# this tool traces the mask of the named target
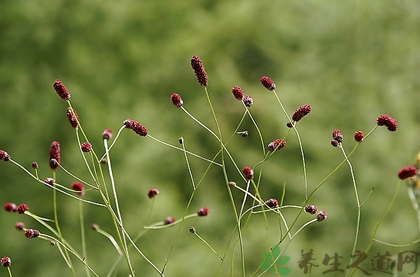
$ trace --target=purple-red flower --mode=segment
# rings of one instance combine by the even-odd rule
[[[61,160],[60,153],[60,146],[59,142],[55,141],[53,141],[50,147],[49,155],[50,161],[49,159],[50,168],[55,171],[56,171],[59,166]]]
[[[398,173],[398,177],[402,180],[404,180],[417,175],[418,171],[418,169],[414,166],[409,166],[402,168]]]
[[[1,258],[1,263],[3,267],[10,267],[11,265],[11,259],[9,257],[5,256],[6,257]]]
[[[277,208],[278,206],[278,201],[275,199],[270,199],[265,202],[265,203],[268,207],[273,208]]]
[[[320,222],[325,220],[326,218],[327,220],[327,213],[324,211],[320,211],[317,216],[317,221],[318,221]]]
[[[209,214],[209,209],[205,207],[202,208],[197,211],[197,215],[201,217],[206,216]]]
[[[9,212],[15,212],[17,211],[17,207],[15,203],[8,202],[8,204],[7,202],[4,206],[4,209]]]
[[[155,196],[159,194],[159,190],[156,188],[151,188],[148,192],[147,194],[150,199],[154,198]]]
[[[6,152],[4,150],[0,150],[0,160],[5,161],[9,161],[10,159],[10,155]]]
[[[312,109],[310,105],[306,104],[305,104],[296,109],[292,116],[293,121],[297,122],[299,121],[305,116],[310,113]]]
[[[69,92],[60,80],[56,80],[53,84],[53,86],[56,92],[60,97],[62,99],[66,101],[70,100],[71,95],[70,94]]]
[[[21,231],[25,228],[25,224],[22,222],[16,222],[15,227],[16,230]]]
[[[82,152],[90,152],[92,149],[92,145],[88,142],[84,142],[83,144],[82,142],[81,148]]]
[[[170,216],[168,217],[164,220],[164,224],[167,225],[168,225],[173,223],[177,220],[173,217]]]
[[[243,100],[245,106],[249,108],[253,105],[253,99],[251,95],[248,95],[244,97]]]
[[[96,231],[101,228],[99,226],[99,225],[94,223],[94,224],[91,225],[92,230]]]
[[[22,214],[28,210],[29,210],[28,205],[24,204],[20,204],[17,208],[16,210],[17,210],[19,214]]]
[[[243,100],[244,96],[244,94],[241,88],[237,86],[235,86],[234,88],[233,86],[232,92],[234,96],[237,100]]]
[[[392,116],[388,115],[380,115],[376,120],[378,126],[385,126],[387,127],[389,131],[396,131],[398,126],[397,123],[397,122]]]
[[[268,144],[268,150],[271,152],[279,150],[285,147],[286,146],[286,142],[283,140],[281,139],[277,139],[273,141]]]
[[[85,193],[84,185],[81,183],[76,181],[72,183],[71,184],[71,188],[77,192],[80,196],[83,196]]]
[[[133,130],[133,131],[141,136],[147,136],[148,132],[147,128],[143,125],[136,121],[129,119],[128,119],[124,121],[124,124],[126,128]]]
[[[44,183],[49,184],[47,185],[53,186],[55,181],[53,178],[47,177],[49,178],[44,179]]]
[[[105,129],[102,134],[102,139],[104,139],[108,140],[112,138],[113,133],[111,129]]]
[[[206,87],[208,84],[208,77],[201,60],[198,56],[193,56],[191,59],[191,65],[194,72],[197,77],[199,84]]]
[[[339,144],[339,142],[338,141],[333,139],[332,141],[331,139],[331,144],[333,147],[337,147]]]
[[[317,211],[317,207],[314,205],[308,205],[304,207],[305,211],[310,214],[315,214]]]
[[[73,128],[77,128],[79,125],[79,117],[76,111],[70,107],[68,107],[67,110],[67,116],[70,123]]]
[[[183,101],[181,97],[181,96],[176,93],[173,93],[171,96],[171,100],[173,104],[175,107],[179,107],[183,106]]]
[[[261,77],[260,81],[261,83],[266,89],[271,91],[275,89],[276,87],[275,83],[268,77],[264,76],[262,77]]]
[[[339,129],[336,129],[332,131],[332,136],[334,141],[335,139],[338,143],[342,143],[343,139],[343,135]]]
[[[41,233],[37,230],[33,229],[27,229],[25,232],[25,236],[30,239],[38,237],[40,234]]]
[[[253,179],[254,175],[254,172],[252,168],[246,166],[246,167],[243,168],[243,173],[246,179],[250,180]]]
[[[356,131],[354,135],[354,137],[355,141],[359,143],[363,141],[364,137],[364,135],[362,131]]]

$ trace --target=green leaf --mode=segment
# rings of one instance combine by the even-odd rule
[[[280,249],[279,245],[277,245],[273,247],[271,252],[274,257],[278,257],[276,256],[280,255],[281,250]]]
[[[285,276],[291,273],[292,270],[290,268],[286,267],[279,267],[277,271],[280,275]]]
[[[276,263],[280,265],[285,265],[290,259],[290,257],[288,256],[283,256],[279,257],[279,258]]]
[[[260,264],[262,269],[265,270],[267,270],[271,268],[271,263],[263,262]]]

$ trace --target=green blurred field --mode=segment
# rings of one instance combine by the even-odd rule
[[[175,91],[183,97],[185,109],[216,131],[203,88],[199,86],[190,65],[191,55],[200,55],[209,76],[209,92],[226,140],[231,135],[243,113],[243,107],[231,94],[232,86],[239,86],[254,98],[252,113],[263,135],[265,144],[285,134],[287,121],[272,93],[264,89],[259,82],[261,76],[269,76],[276,82],[277,90],[289,114],[302,104],[311,104],[313,111],[298,124],[306,156],[309,188],[314,189],[343,159],[340,150],[330,146],[331,130],[338,128],[344,133],[344,148],[349,152],[355,144],[352,137],[356,130],[371,131],[379,114],[390,114],[398,120],[399,128],[394,134],[381,127],[362,144],[351,158],[361,201],[376,187],[363,206],[358,250],[364,250],[369,242],[375,225],[391,199],[398,181],[397,173],[400,168],[412,164],[419,149],[420,112],[418,93],[420,89],[420,3],[416,1],[195,1],[0,1],[0,147],[28,169],[33,161],[40,163],[40,178],[51,177],[51,171],[48,167],[48,149],[54,139],[61,143],[62,163],[75,174],[88,180],[89,176],[81,159],[74,133],[66,118],[66,104],[55,93],[52,87],[54,80],[61,79],[72,94],[72,104],[79,114],[84,129],[97,152],[102,153],[101,133],[106,127],[117,131],[125,119],[132,118],[147,126],[151,135],[174,145],[182,135],[188,150],[210,158],[218,151],[218,143],[211,135],[171,104],[169,97]],[[162,220],[168,216],[181,218],[192,190],[191,183],[182,153],[125,130],[111,153],[119,198],[126,228],[134,236],[148,223]],[[191,225],[222,255],[236,223],[221,171],[213,166],[196,193],[189,212],[193,213],[204,205],[210,209],[209,217],[191,219],[184,224],[164,276],[219,276],[220,260],[188,230]],[[357,209],[349,167],[343,166],[314,196],[311,202],[329,213],[326,222],[309,225],[288,247],[284,255],[290,256],[291,276],[301,276],[304,271],[297,266],[302,252],[314,251],[315,263],[321,264],[326,253],[343,255],[342,267],[347,266],[354,239]],[[43,229],[29,217],[2,211],[0,215],[1,229],[0,256],[11,256],[13,276],[72,276],[57,250],[43,240],[29,240],[13,228],[16,221],[24,221],[27,227]],[[264,198],[281,198],[284,183],[286,187],[285,204],[301,204],[304,199],[302,165],[297,138],[291,132],[286,147],[265,163],[260,192]],[[0,163],[0,202],[26,203],[36,215],[52,218],[52,191],[36,182],[11,163]],[[418,223],[403,183],[393,207],[378,231],[378,239],[397,244],[410,243],[419,237]],[[254,215],[244,232],[246,276],[251,276],[263,260],[263,252],[279,240],[278,218],[271,213],[268,217],[270,228],[268,243],[263,216]],[[262,159],[261,142],[248,117],[240,129],[250,130],[249,138],[235,136],[228,146],[239,167],[254,165]],[[147,232],[137,244],[158,267],[162,266],[179,227]],[[103,277],[118,255],[107,239],[87,228],[88,262]],[[59,194],[59,216],[64,235],[81,253],[78,204],[75,200]],[[109,214],[103,209],[85,205],[87,227],[94,223],[114,234]],[[228,256],[220,272],[220,276],[231,276],[231,261],[234,269],[232,276],[241,276],[239,248],[232,263],[230,247]],[[136,253],[131,253],[137,276],[158,276],[154,270]],[[420,251],[418,244],[401,249],[375,244],[368,257],[389,251],[393,256],[404,250]],[[158,187],[161,192],[156,199],[150,221],[146,222],[151,203],[146,194],[150,187]],[[196,181],[202,176],[207,164],[191,157],[192,170]],[[59,170],[56,181],[69,185],[74,179]],[[228,163],[229,177],[244,187],[232,164]],[[74,260],[77,276],[86,276],[81,263]],[[320,276],[328,267],[321,265],[312,271],[312,276]],[[126,266],[123,262],[116,276],[128,276]],[[241,204],[243,194],[234,190],[237,207]],[[291,222],[296,212],[286,210],[285,216]],[[302,215],[301,224],[311,219],[310,215]],[[371,270],[370,261],[365,261],[361,267]],[[8,276],[4,268],[0,276]],[[343,276],[337,272],[328,276]],[[360,271],[354,276],[365,276]]]

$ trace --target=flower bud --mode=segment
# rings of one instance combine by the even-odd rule
[[[250,180],[253,179],[254,175],[254,172],[252,168],[246,166],[246,167],[243,168],[243,173],[246,179]]]
[[[70,100],[71,95],[70,94],[69,92],[60,80],[56,80],[53,84],[54,89],[56,92],[60,97],[62,99],[66,101]]]
[[[148,192],[148,194],[147,194],[150,199],[154,198],[155,196],[159,194],[159,190],[156,188],[151,188]]]
[[[198,216],[203,217],[203,216],[207,216],[209,213],[209,209],[205,207],[202,208],[197,211]]]
[[[177,93],[173,93],[171,96],[171,100],[172,102],[175,107],[179,107],[183,106],[183,101],[181,97]]]
[[[1,258],[1,263],[3,267],[10,267],[11,265],[11,260],[10,258],[5,256],[6,257]]]
[[[402,180],[404,180],[417,175],[418,171],[418,169],[414,166],[409,166],[402,168],[398,173],[398,177]]]
[[[276,87],[275,83],[268,77],[264,76],[262,77],[261,77],[260,81],[261,83],[266,89],[271,91],[275,89]]]

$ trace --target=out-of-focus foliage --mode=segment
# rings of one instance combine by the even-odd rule
[[[394,134],[381,127],[360,146],[352,159],[360,197],[363,202],[371,189],[376,188],[362,207],[362,221],[358,249],[363,250],[370,240],[375,224],[391,199],[399,169],[412,163],[419,148],[420,32],[420,3],[416,1],[228,1],[108,1],[39,1],[0,1],[0,148],[8,151],[12,158],[28,168],[33,160],[40,163],[40,178],[52,176],[48,166],[48,147],[54,139],[61,143],[63,165],[78,176],[90,180],[78,150],[75,135],[66,118],[66,104],[52,90],[54,79],[61,79],[72,94],[72,103],[79,115],[84,129],[97,152],[102,154],[101,133],[106,127],[117,131],[125,119],[132,118],[147,126],[151,135],[173,144],[182,136],[188,150],[210,158],[218,151],[218,141],[170,103],[169,97],[174,91],[182,96],[185,108],[215,131],[215,127],[203,89],[197,82],[189,63],[192,55],[200,55],[209,76],[209,92],[222,127],[224,138],[228,139],[242,116],[243,107],[231,94],[231,87],[239,86],[254,98],[253,114],[267,144],[286,133],[286,119],[272,93],[264,89],[258,81],[262,75],[270,76],[277,84],[277,91],[289,113],[303,104],[311,104],[313,111],[298,124],[306,156],[310,191],[344,159],[340,150],[330,146],[331,131],[337,127],[344,133],[344,148],[349,152],[355,144],[352,137],[356,130],[367,132],[375,126],[375,118],[381,114],[391,114],[398,120],[399,128]],[[111,153],[119,198],[126,228],[134,236],[147,224],[172,216],[181,218],[192,190],[183,154],[125,130]],[[217,167],[212,167],[191,204],[191,214],[203,206],[210,208],[209,217],[192,219],[184,224],[166,270],[166,276],[217,276],[220,260],[200,241],[187,231],[191,225],[222,255],[236,224],[223,177]],[[292,257],[288,266],[297,273],[301,252],[313,249],[319,265],[326,253],[337,253],[348,261],[355,235],[357,207],[349,169],[344,165],[314,196],[311,202],[329,213],[326,222],[311,225],[296,237],[284,254]],[[16,221],[24,221],[28,227],[42,228],[24,215],[10,214],[3,211],[0,215],[2,230],[1,255],[12,257],[12,273],[20,276],[72,276],[57,249],[40,240],[29,240],[13,228]],[[301,157],[296,136],[290,133],[286,147],[265,163],[261,187],[262,198],[280,198],[286,184],[285,204],[301,204],[304,199]],[[10,163],[0,163],[1,202],[27,203],[34,214],[52,218],[52,191],[36,182]],[[394,206],[379,229],[378,238],[397,244],[412,242],[419,236],[416,219],[405,190],[401,189]],[[268,242],[263,217],[255,214],[244,232],[247,277],[259,266],[268,247],[278,243],[278,219],[270,214],[270,238]],[[262,159],[261,143],[248,117],[240,129],[248,129],[251,135],[245,139],[236,135],[228,145],[239,166],[252,166]],[[137,242],[139,246],[158,267],[162,266],[179,227],[150,232]],[[118,255],[105,238],[87,229],[88,262],[102,277]],[[78,203],[71,198],[59,195],[59,216],[64,235],[80,251]],[[96,223],[112,234],[114,227],[106,210],[86,205],[86,225]],[[158,276],[141,257],[133,252],[132,261],[139,276]],[[158,187],[161,192],[156,198],[151,220],[146,222],[151,203],[146,194],[150,187]],[[191,157],[193,174],[197,182],[208,164]],[[396,254],[401,250],[375,244],[371,257],[378,252]],[[74,180],[59,169],[56,181],[68,185]],[[231,178],[244,186],[232,165],[228,163]],[[222,268],[222,276],[230,275],[230,256]],[[235,258],[235,276],[240,276],[239,249]],[[75,260],[77,276],[86,274],[81,264]],[[238,206],[242,200],[242,194],[234,190]],[[118,276],[128,276],[123,263]],[[286,216],[290,221],[295,214],[286,212]],[[313,217],[304,216],[301,224]],[[407,249],[419,250],[418,244]]]

